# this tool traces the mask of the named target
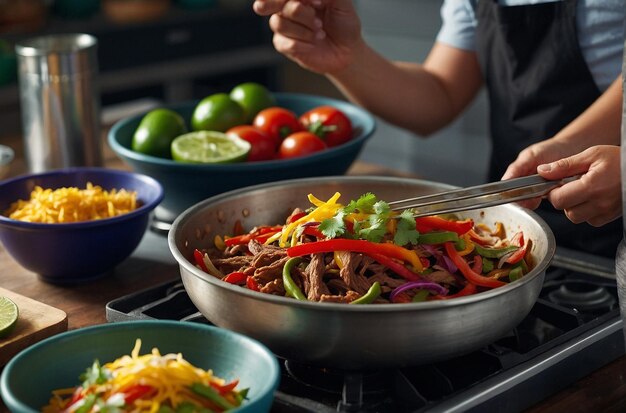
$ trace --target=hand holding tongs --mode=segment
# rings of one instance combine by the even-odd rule
[[[553,189],[566,183],[576,180],[579,176],[570,177],[559,180],[548,180],[537,174],[528,176],[501,181],[429,195],[389,202],[391,210],[399,210],[412,209],[414,217],[450,213],[465,210],[470,210],[493,206],[543,196]]]

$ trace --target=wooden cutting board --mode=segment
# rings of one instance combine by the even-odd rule
[[[43,339],[68,329],[68,322],[67,315],[64,311],[5,289],[0,287],[0,296],[5,296],[12,300],[18,306],[19,312],[19,316],[18,321],[13,331],[6,337],[0,339],[0,367],[5,365],[13,356],[23,349]]]

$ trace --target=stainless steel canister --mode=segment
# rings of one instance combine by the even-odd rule
[[[100,166],[102,162],[102,140],[100,128],[100,100],[98,83],[97,41],[95,37],[85,34],[61,34],[43,36],[26,40],[16,45],[25,154],[28,167],[31,172],[40,172],[59,168],[75,166]]]

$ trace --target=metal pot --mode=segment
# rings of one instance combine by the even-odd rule
[[[387,201],[439,192],[453,188],[446,185],[419,180],[379,177],[332,177],[292,180],[260,185],[233,191],[207,199],[188,209],[175,220],[168,236],[169,247],[179,265],[183,283],[192,301],[204,316],[216,325],[245,334],[264,343],[278,356],[312,364],[345,369],[361,369],[423,364],[471,352],[505,335],[525,317],[535,303],[543,283],[546,269],[555,251],[554,237],[549,227],[536,214],[513,205],[504,205],[462,214],[490,225],[499,220],[511,235],[521,229],[533,241],[532,254],[535,264],[532,271],[521,279],[503,287],[474,295],[450,300],[405,304],[390,304],[355,306],[333,303],[303,302],[289,298],[254,292],[222,281],[203,272],[193,265],[193,249],[211,246],[215,235],[231,233],[234,223],[239,219],[246,230],[258,225],[282,223],[294,207],[308,208],[307,194],[311,193],[321,199],[327,199],[339,190],[344,204],[368,191]]]

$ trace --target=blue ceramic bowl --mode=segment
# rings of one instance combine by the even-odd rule
[[[138,337],[142,340],[141,354],[145,354],[155,347],[162,353],[181,353],[186,360],[202,369],[212,369],[215,375],[228,381],[239,378],[238,389],[249,388],[248,399],[237,409],[229,412],[263,413],[269,411],[279,382],[280,370],[275,356],[264,346],[255,340],[231,331],[199,323],[172,321],[143,320],[100,325],[74,330],[54,336],[29,347],[18,354],[7,364],[0,378],[0,393],[7,407],[14,413],[31,413],[40,412],[42,407],[46,405],[54,389],[72,387],[80,383],[78,377],[97,359],[103,364],[130,353]]]
[[[257,184],[282,180],[318,176],[341,175],[345,173],[359,154],[364,145],[375,129],[375,120],[373,116],[359,107],[344,101],[323,97],[299,94],[278,94],[276,96],[278,106],[286,107],[299,115],[312,108],[323,105],[332,105],[343,111],[351,120],[356,136],[345,144],[318,152],[306,157],[292,159],[257,162],[207,165],[187,164],[134,152],[131,148],[132,137],[144,114],[122,120],[113,126],[108,135],[108,142],[113,151],[136,171],[153,177],[163,185],[165,194],[163,201],[156,210],[157,219],[170,223],[181,213],[189,207],[206,198],[231,190]],[[194,101],[175,105],[165,106],[181,114],[188,124],[194,109],[198,102]]]
[[[84,168],[63,169],[42,173],[21,176],[0,182],[0,240],[10,255],[25,268],[38,274],[46,281],[57,283],[69,283],[89,280],[106,274],[132,253],[142,239],[149,222],[150,214],[163,198],[163,190],[160,184],[150,177],[131,172],[102,168]],[[100,186],[105,190],[124,189],[137,192],[137,199],[142,205],[132,212],[112,218],[83,222],[54,224],[32,223],[10,219],[2,214],[18,199],[29,199],[33,188],[38,185],[45,189],[56,189],[62,187],[72,187],[85,188],[87,181]]]

